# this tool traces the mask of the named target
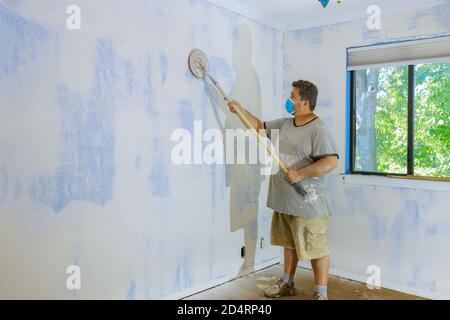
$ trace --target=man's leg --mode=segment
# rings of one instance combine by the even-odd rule
[[[296,291],[294,287],[294,278],[295,272],[297,267],[298,259],[295,249],[284,247],[284,273],[280,281],[276,284],[265,289],[264,291],[266,295],[273,298],[277,298],[282,296],[291,295],[295,295]]]
[[[330,256],[328,255],[317,259],[311,260],[312,269],[313,269],[316,287],[315,289],[316,293],[323,297],[327,298],[327,289],[328,277],[330,265]]]
[[[297,254],[295,249],[289,248],[284,248],[284,274],[282,278],[283,282],[287,283],[291,286],[293,284],[294,276],[297,268],[298,260]]]
[[[270,297],[275,298],[283,296],[297,294],[293,285],[294,276],[298,261],[298,258],[295,249],[289,249],[295,247],[295,242],[292,237],[292,233],[290,225],[290,221],[292,220],[291,216],[282,213],[274,212],[271,225],[271,244],[285,248],[284,249],[284,273],[280,281],[275,284],[264,289],[265,294]]]

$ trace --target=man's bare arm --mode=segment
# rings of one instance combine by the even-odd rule
[[[338,162],[338,158],[335,156],[325,156],[314,163],[308,166],[299,169],[295,169],[291,168],[288,171],[285,176],[287,181],[292,184],[312,177],[318,177],[323,176],[337,168]]]
[[[254,128],[258,131],[264,129],[264,125],[258,118],[254,116],[243,107],[237,101],[233,101],[229,103],[228,104],[231,112],[236,113],[236,110],[238,107],[249,121],[253,127]]]
[[[338,162],[338,158],[335,156],[325,156],[314,163],[301,169],[299,169],[303,174],[306,178],[323,176],[337,168]]]

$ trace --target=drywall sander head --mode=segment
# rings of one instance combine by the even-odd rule
[[[201,50],[197,49],[193,49],[189,55],[188,62],[189,68],[192,75],[196,77],[201,79],[206,77],[208,75],[209,67],[208,57],[207,57],[206,53]]]

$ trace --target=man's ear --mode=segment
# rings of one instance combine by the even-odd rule
[[[309,109],[311,111],[312,111],[311,108],[309,100],[304,100],[305,102],[305,107]]]

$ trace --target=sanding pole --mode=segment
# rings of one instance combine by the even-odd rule
[[[236,112],[241,121],[256,135],[258,140],[271,156],[285,174],[288,172],[288,168],[281,160],[276,152],[267,144],[265,140],[257,130],[253,127],[251,123],[242,111],[238,108],[235,108]],[[218,82],[208,73],[206,73],[207,76],[219,91],[227,103],[231,102]],[[304,196],[307,194],[300,181],[291,185],[295,188],[294,189],[301,195]]]

